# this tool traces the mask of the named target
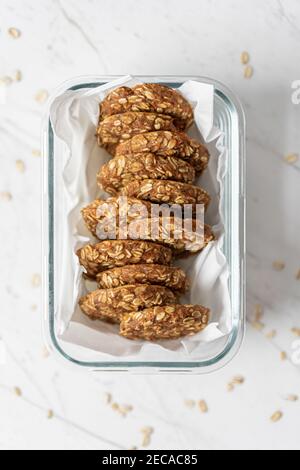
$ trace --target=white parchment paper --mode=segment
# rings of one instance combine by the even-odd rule
[[[78,298],[89,290],[95,289],[97,284],[84,281],[75,251],[84,244],[92,240],[96,242],[86,229],[81,218],[80,209],[99,196],[107,197],[106,193],[101,193],[96,184],[96,174],[100,166],[111,158],[106,151],[98,147],[95,137],[95,129],[98,121],[99,103],[109,91],[121,85],[131,86],[139,82],[132,77],[127,76],[99,87],[66,92],[56,98],[50,108],[50,117],[55,135],[64,143],[64,150],[53,157],[61,159],[62,177],[61,200],[62,198],[61,223],[59,238],[61,258],[58,262],[60,271],[58,290],[59,300],[56,312],[56,323],[57,333],[61,338],[112,358],[123,357],[133,357],[137,362],[150,357],[164,359],[164,353],[176,361],[185,358],[196,359],[201,358],[203,344],[215,341],[229,334],[231,330],[231,308],[228,281],[229,272],[227,263],[221,249],[223,241],[224,230],[221,203],[223,195],[223,179],[226,172],[228,154],[223,145],[223,136],[219,129],[213,127],[214,117],[214,87],[210,85],[194,81],[185,82],[179,89],[194,107],[195,124],[187,133],[208,145],[211,156],[209,167],[195,182],[205,188],[212,197],[212,202],[205,217],[205,222],[212,225],[217,238],[199,254],[175,263],[184,268],[192,281],[190,292],[181,298],[181,303],[201,304],[210,308],[212,313],[211,321],[208,327],[197,335],[177,340],[149,343],[141,341],[131,341],[119,336],[117,326],[98,321],[92,321],[82,314],[78,306]]]

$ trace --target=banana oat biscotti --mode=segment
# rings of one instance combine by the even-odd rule
[[[79,306],[84,313],[92,319],[98,319],[105,320],[110,322],[117,323],[121,320],[123,315],[129,312],[136,312],[143,309],[167,303],[173,304],[176,300],[174,293],[166,287],[151,285],[128,285],[115,288],[104,289],[100,289],[91,292],[79,300]]]
[[[155,264],[170,265],[172,258],[172,250],[162,245],[148,241],[134,240],[105,240],[93,245],[89,243],[77,251],[77,255],[80,263],[85,269],[88,277],[95,278],[98,272],[116,267],[123,266],[129,264]]]
[[[149,132],[157,130],[174,130],[176,129],[173,122],[173,117],[161,114],[138,112],[128,112],[126,113],[109,116],[99,123],[97,131],[98,144],[106,148],[108,152],[114,155],[117,144],[131,138],[132,136],[146,132]]]
[[[195,178],[195,171],[194,167],[184,160],[174,157],[162,157],[149,153],[142,153],[129,156],[120,155],[115,157],[106,164],[102,165],[97,176],[98,185],[110,194],[117,194],[122,187],[132,181],[143,180],[150,178],[164,180],[173,180],[188,183],[192,183]]]
[[[186,160],[191,164],[192,164],[197,172],[201,172],[206,169],[210,156],[207,148],[202,144],[194,139],[190,138],[187,134],[177,131],[155,131],[147,133],[138,134],[118,145],[115,152],[116,155],[130,155],[141,152],[146,153],[150,152],[162,156],[175,156]]]
[[[110,288],[133,284],[147,284],[162,285],[176,291],[183,293],[187,291],[188,287],[188,282],[186,274],[180,267],[166,266],[155,264],[145,264],[143,265],[130,265],[101,272],[97,274],[96,278],[99,288]]]
[[[123,315],[120,326],[120,334],[129,339],[142,339],[150,341],[168,339],[174,339],[189,335],[193,335],[205,329],[209,321],[210,310],[200,305],[169,305],[167,306],[159,306],[142,310],[138,312],[133,312]]]
[[[132,111],[152,112],[166,114],[172,116],[177,127],[183,130],[191,124],[193,120],[193,112],[191,107],[187,100],[182,96],[180,92],[163,85],[152,83],[142,83],[131,88],[124,86],[117,88],[108,94],[102,102],[100,106],[100,120],[111,115]]]

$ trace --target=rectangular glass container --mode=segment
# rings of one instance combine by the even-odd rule
[[[44,328],[45,339],[49,348],[59,356],[72,364],[96,371],[112,371],[138,373],[207,373],[221,368],[233,358],[241,346],[244,334],[245,322],[245,119],[241,104],[229,89],[222,84],[212,79],[194,76],[137,76],[142,82],[158,82],[175,88],[181,86],[187,79],[215,85],[214,124],[224,132],[224,145],[228,148],[229,162],[227,174],[225,178],[223,207],[225,228],[223,251],[227,259],[230,271],[229,286],[232,309],[232,331],[228,336],[212,343],[200,360],[173,362],[156,360],[149,362],[134,361],[126,362],[119,358],[109,361],[99,360],[99,357],[91,358],[91,353],[80,347],[61,340],[57,334],[55,313],[57,309],[59,284],[57,276],[58,252],[58,232],[60,224],[60,218],[64,216],[60,203],[59,170],[58,157],[61,145],[54,135],[49,116],[50,105],[56,97],[69,90],[77,90],[81,88],[93,88],[118,78],[117,76],[88,76],[71,80],[59,87],[51,96],[44,122],[42,137],[43,153],[43,281]]]

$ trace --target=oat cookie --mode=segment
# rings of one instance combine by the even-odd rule
[[[193,120],[193,112],[191,107],[187,100],[182,96],[180,92],[166,86],[152,83],[153,84],[140,84],[131,88],[124,86],[118,88],[109,93],[100,105],[100,109],[101,119],[111,115],[132,111],[152,112],[166,114],[172,116],[177,127],[183,130],[191,124]]]
[[[115,224],[119,221],[121,217],[126,216],[129,222],[151,214],[151,202],[145,201],[135,198],[119,196],[121,197],[113,197],[106,199],[108,200],[97,199],[81,210],[82,216],[86,226],[93,235],[99,238],[101,238],[98,234],[104,232],[104,228],[113,230]]]
[[[158,244],[140,240],[105,240],[93,245],[89,243],[77,251],[77,255],[80,263],[85,269],[89,277],[94,278],[98,272],[108,269],[129,264],[155,264],[170,265],[172,258],[172,251],[167,247]]]
[[[152,179],[147,179],[140,181],[138,180],[130,182],[121,189],[121,194],[125,196],[137,198],[143,200],[161,204],[163,203],[184,205],[185,204],[204,204],[205,208],[207,209],[211,199],[208,193],[200,187],[173,181],[163,181]]]
[[[92,319],[97,319],[106,320],[115,323],[119,322],[124,314],[130,312],[136,312],[143,309],[158,305],[162,305],[166,303],[174,304],[176,300],[174,293],[166,287],[151,285],[128,285],[115,288],[104,289],[100,289],[91,292],[79,300],[79,306],[84,313]]]
[[[188,287],[188,283],[187,276],[181,268],[177,267],[173,267],[154,264],[142,265],[130,265],[109,270],[98,273],[96,278],[99,288],[110,288],[133,284],[147,284],[162,285],[176,291],[183,293],[187,291]]]
[[[163,180],[173,180],[188,183],[192,183],[195,178],[195,169],[187,162],[181,159],[174,157],[162,157],[149,153],[141,153],[128,156],[121,155],[114,158],[107,163],[101,166],[100,170],[97,176],[98,185],[110,194],[117,194],[122,187],[132,181],[153,178]]]
[[[115,155],[130,155],[143,152],[150,152],[162,156],[175,156],[186,160],[193,165],[197,172],[201,172],[206,169],[209,161],[209,153],[206,147],[202,144],[194,139],[191,139],[186,133],[175,131],[165,131],[154,131],[136,135],[120,144],[116,148]]]
[[[209,309],[199,305],[170,305],[166,306],[159,306],[142,310],[138,312],[133,312],[123,315],[120,326],[120,334],[129,339],[142,339],[152,341],[166,339],[174,339],[189,335],[193,335],[205,329],[208,325],[210,313]]]
[[[98,144],[106,148],[110,153],[114,155],[117,144],[131,138],[132,136],[146,132],[149,132],[157,130],[176,130],[171,116],[161,114],[138,112],[127,112],[127,113],[112,115],[114,116],[109,116],[99,123],[97,131]]]
[[[185,225],[183,230],[183,220],[181,218],[171,215],[160,217],[151,217],[139,219],[129,222],[124,221],[124,225],[116,227],[116,239],[124,238],[144,240],[162,244],[172,248],[174,255],[178,256],[183,253],[196,253],[205,248],[210,241],[214,240],[214,235],[210,226],[206,225],[203,227],[199,221],[198,227],[195,219],[188,219],[184,220]]]

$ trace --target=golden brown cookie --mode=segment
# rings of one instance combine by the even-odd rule
[[[150,132],[156,130],[175,130],[172,117],[167,115],[151,113],[137,112],[128,112],[126,113],[109,116],[99,123],[97,130],[98,144],[106,148],[108,152],[114,155],[117,144],[131,138],[132,136],[146,132]]]
[[[120,334],[129,339],[142,339],[150,341],[168,339],[174,339],[189,335],[193,335],[205,329],[208,325],[210,313],[209,309],[199,305],[169,305],[165,306],[159,306],[142,310],[138,312],[133,312],[123,315],[120,326]]]
[[[173,249],[174,256],[178,256],[183,253],[197,253],[206,247],[208,243],[214,240],[214,235],[211,228],[207,225],[202,225],[201,220],[197,223],[195,219],[188,219],[184,220],[178,217],[172,215],[166,214],[164,216],[158,217],[139,218],[129,221],[124,220],[122,224],[119,224],[116,228],[116,238],[150,241],[164,245]]]
[[[140,180],[133,181],[124,186],[120,191],[122,195],[156,203],[179,204],[179,205],[190,204],[194,205],[199,204],[203,204],[207,210],[207,208],[211,199],[208,193],[200,187],[173,181],[163,181],[152,179],[138,181]]]
[[[143,152],[148,153],[150,152],[162,156],[176,156],[188,161],[193,165],[197,172],[201,172],[206,169],[209,161],[209,153],[206,147],[202,144],[194,139],[191,139],[186,133],[175,131],[165,131],[156,131],[135,135],[130,139],[125,141],[117,146],[115,151],[116,155],[130,155]]]
[[[110,194],[117,194],[122,187],[132,181],[141,180],[152,178],[163,180],[170,180],[179,181],[187,183],[192,183],[195,178],[195,169],[187,162],[181,159],[174,157],[162,157],[149,153],[141,153],[128,156],[121,155],[114,158],[107,163],[102,165],[97,176],[98,185]]]
[[[86,226],[93,235],[100,239],[104,239],[99,235],[109,228],[113,232],[117,223],[119,223],[121,217],[126,216],[129,222],[133,220],[147,216],[151,214],[151,202],[140,200],[136,198],[118,196],[118,197],[113,197],[106,199],[108,200],[97,199],[81,210],[82,216]]]
[[[79,300],[79,306],[84,313],[92,319],[99,319],[108,321],[114,323],[119,323],[123,315],[129,312],[136,312],[143,309],[166,303],[174,304],[176,300],[174,293],[165,287],[152,285],[135,285],[128,285],[115,288],[104,289],[100,289],[91,292]]]
[[[94,278],[98,272],[116,267],[123,266],[129,264],[155,264],[170,265],[172,258],[172,251],[167,247],[147,241],[137,240],[105,240],[93,245],[89,243],[77,251],[77,255],[80,263],[85,269],[89,277]]]
[[[143,265],[130,265],[109,270],[97,274],[96,278],[99,288],[110,288],[134,284],[147,284],[162,285],[176,291],[184,293],[188,288],[188,283],[187,276],[181,268],[177,267],[173,267],[154,264],[145,264]]]
[[[183,130],[191,124],[193,120],[193,112],[191,107],[187,100],[183,97],[179,91],[163,85],[157,84],[146,84],[138,84],[132,88],[124,86],[117,88],[108,94],[101,104],[100,109],[101,119],[111,115],[132,111],[137,112],[152,112],[166,114],[172,116],[177,128]]]

